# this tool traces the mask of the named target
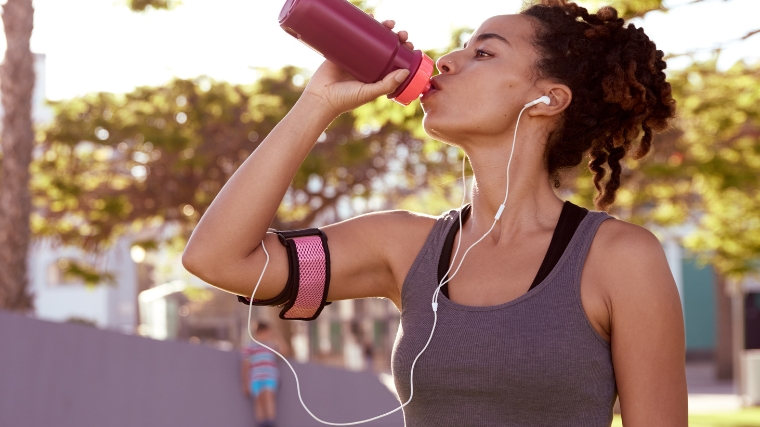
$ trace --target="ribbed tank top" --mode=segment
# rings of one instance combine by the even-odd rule
[[[524,426],[562,426],[607,427],[611,425],[613,408],[617,393],[609,344],[593,329],[583,309],[580,294],[580,283],[583,266],[596,231],[603,221],[611,217],[603,212],[591,211],[583,218],[558,262],[546,277],[530,291],[511,301],[500,305],[479,307],[458,304],[440,294],[436,330],[428,347],[414,366],[414,398],[404,409],[405,425],[409,427]],[[428,340],[433,323],[431,299],[438,282],[438,266],[448,231],[458,220],[459,210],[451,210],[438,218],[406,277],[402,291],[401,320],[392,355],[393,377],[401,402],[406,402],[410,394],[410,370],[413,361]]]

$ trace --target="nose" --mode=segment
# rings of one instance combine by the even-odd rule
[[[440,56],[436,62],[436,66],[440,74],[449,73],[453,70],[453,62],[448,54],[446,55]]]

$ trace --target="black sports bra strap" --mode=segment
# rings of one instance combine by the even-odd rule
[[[528,291],[539,285],[550,273],[561,257],[581,222],[589,211],[566,200],[548,249],[535,278]],[[459,226],[458,220],[452,226],[446,238],[438,265],[438,279],[440,283],[446,275],[451,259],[454,242]],[[472,206],[468,204],[462,208],[462,225],[468,219]],[[440,289],[443,294],[448,298],[448,283]]]

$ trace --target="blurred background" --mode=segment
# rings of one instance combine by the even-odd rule
[[[247,310],[235,297],[198,280],[183,269],[180,258],[191,231],[224,183],[288,111],[323,58],[279,29],[276,18],[284,1],[202,0],[1,0],[7,49],[0,73],[3,116],[0,187],[0,310],[33,318],[164,341],[185,342],[227,352],[236,352],[244,341]],[[694,425],[760,425],[760,375],[760,18],[759,0],[612,0],[578,2],[591,10],[608,3],[645,31],[665,54],[679,113],[670,130],[656,137],[652,151],[643,161],[624,164],[622,187],[610,214],[653,230],[663,244],[682,299],[686,328],[690,405]],[[437,215],[461,203],[461,152],[427,137],[421,127],[422,112],[417,103],[405,108],[383,98],[341,116],[325,131],[293,181],[271,227],[282,229],[316,227],[375,210],[405,209]],[[333,303],[313,322],[283,322],[277,318],[278,309],[254,308],[254,318],[272,322],[291,345],[295,361],[374,373],[389,386],[391,351],[399,321],[399,311],[387,300],[369,299]],[[483,20],[494,15],[519,12],[523,1],[470,0],[466,3],[389,0],[352,1],[381,20],[393,18],[432,59],[460,46]],[[584,164],[564,175],[560,196],[592,209],[594,186]],[[23,107],[31,101],[31,118]]]

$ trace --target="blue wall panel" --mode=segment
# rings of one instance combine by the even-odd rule
[[[715,349],[715,337],[716,333],[715,326],[716,319],[715,315],[714,274],[711,266],[701,266],[693,258],[683,258],[683,273],[684,309],[686,332],[686,344],[687,350],[696,350],[701,351]]]

